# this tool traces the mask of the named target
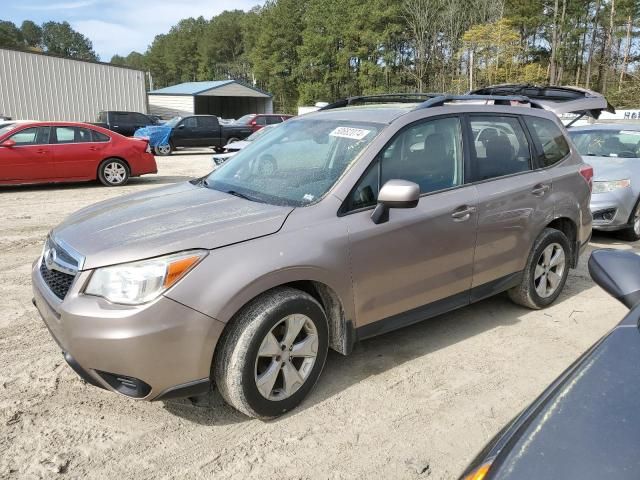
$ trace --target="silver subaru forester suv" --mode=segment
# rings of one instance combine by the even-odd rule
[[[522,97],[492,96],[398,96],[351,98],[280,125],[204,178],[104,201],[76,212],[50,232],[42,253],[32,267],[34,303],[70,365],[87,383],[137,399],[156,400],[197,395],[215,385],[227,402],[249,416],[268,418],[283,414],[301,402],[319,378],[329,348],[348,355],[356,341],[388,332],[506,291],[515,302],[530,308],[544,308],[556,299],[591,234],[590,195],[591,168],[583,163],[557,117],[540,102]]]

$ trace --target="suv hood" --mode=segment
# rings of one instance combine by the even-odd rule
[[[293,207],[277,206],[254,202],[201,186],[186,182],[101,202],[78,211],[70,216],[52,231],[53,239],[61,239],[86,258],[83,269],[91,269],[102,266],[133,261],[194,248],[213,249],[275,233],[280,229]]]

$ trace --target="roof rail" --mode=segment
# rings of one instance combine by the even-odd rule
[[[427,100],[436,97],[442,96],[442,93],[396,93],[394,94],[382,94],[362,96],[355,96],[342,99],[323,107],[319,109],[320,111],[346,107],[347,106],[358,104],[375,103],[414,103]]]
[[[533,108],[543,108],[540,104],[532,100],[525,96],[511,95],[471,95],[442,95],[430,99],[418,105],[414,110],[444,106],[445,103],[455,101],[493,101],[495,105],[511,105],[511,102],[525,103],[530,105]]]

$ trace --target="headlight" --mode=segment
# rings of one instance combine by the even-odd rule
[[[147,260],[101,268],[94,271],[84,293],[88,295],[100,296],[114,303],[133,305],[143,304],[156,298],[176,283],[203,259],[208,253],[203,250],[193,250]]]
[[[631,180],[626,178],[623,180],[614,180],[607,182],[593,182],[593,193],[603,193],[612,192],[621,188],[627,188],[631,186]]]

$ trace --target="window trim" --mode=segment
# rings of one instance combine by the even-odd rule
[[[34,143],[24,144],[20,144],[16,142],[13,148],[41,146],[46,144],[35,143],[38,137],[38,131],[41,127],[37,125],[31,125],[21,129],[13,133],[6,138],[5,141],[11,139],[16,135],[21,133],[27,130],[33,129],[37,130],[34,139]]]
[[[534,167],[534,163],[538,163],[534,159],[532,148],[533,148],[532,140],[526,127],[525,123],[520,114],[508,113],[500,113],[492,112],[488,113],[476,112],[471,113],[465,113],[467,128],[467,133],[471,149],[471,142],[473,138],[473,132],[471,126],[471,117],[485,117],[489,116],[498,117],[508,117],[515,118],[518,122],[528,142],[529,157],[529,162],[530,170],[512,173],[500,176],[492,177],[487,179],[475,180],[472,181],[472,177],[467,178],[465,175],[465,183],[469,185],[476,185],[500,179],[513,177],[530,173],[538,170],[539,169]],[[470,165],[469,172],[473,172],[472,166],[471,164],[473,159],[470,151],[469,156]]]
[[[528,132],[532,139],[532,144],[536,152],[536,162],[535,162],[537,166],[536,170],[544,170],[555,167],[566,161],[571,155],[573,151],[572,143],[568,141],[561,128],[554,120],[543,117],[532,115],[522,115],[522,122],[525,126]],[[545,165],[541,160],[542,157],[544,157],[544,151],[538,150],[537,142],[533,142],[533,135],[530,131],[526,121],[525,116],[529,118],[540,119],[546,120],[554,123],[567,142],[569,149],[568,153],[562,158],[551,165]]]
[[[377,204],[352,210],[346,210],[348,200],[354,192],[356,188],[359,184],[370,171],[373,164],[377,162],[378,174],[378,193],[381,188],[381,167],[380,154],[397,139],[396,138],[410,128],[413,128],[416,124],[436,120],[448,118],[456,118],[459,120],[461,129],[463,157],[462,160],[462,184],[430,192],[421,193],[420,198],[444,192],[448,192],[468,185],[466,182],[466,172],[468,167],[469,147],[466,137],[465,127],[463,117],[466,114],[460,113],[449,113],[447,114],[427,116],[416,120],[400,128],[384,145],[376,154],[363,173],[353,185],[349,192],[345,197],[336,213],[338,217],[342,217],[374,209]]]

